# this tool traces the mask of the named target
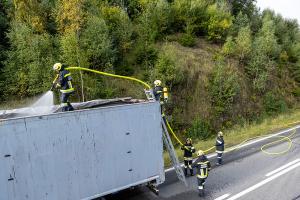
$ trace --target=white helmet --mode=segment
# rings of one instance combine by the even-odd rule
[[[192,143],[192,139],[191,138],[187,138],[186,141],[187,143],[189,143],[187,142]]]
[[[154,83],[155,86],[161,86],[161,81],[159,80],[155,80]]]
[[[205,154],[204,153],[202,150],[198,150],[200,151],[197,151],[197,156],[201,156]]]
[[[219,137],[223,136],[223,132],[219,131],[218,134]]]
[[[56,71],[60,71],[62,67],[62,64],[60,63],[55,63],[53,66],[53,70]]]

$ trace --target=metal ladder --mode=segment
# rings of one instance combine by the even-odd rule
[[[186,186],[188,186],[184,173],[180,164],[177,156],[173,145],[167,128],[165,120],[165,116],[162,116],[162,120],[161,120],[163,131],[163,140],[167,150],[171,159],[171,161],[177,175],[178,179],[182,181],[185,185]],[[146,90],[146,88],[144,91],[148,100],[151,102],[152,102],[156,101],[153,93],[153,89]]]
[[[180,180],[184,183],[186,187],[188,186],[187,181],[186,181],[184,173],[182,169],[181,164],[180,164],[177,156],[173,145],[165,122],[165,118],[166,117],[162,116],[162,120],[163,134],[163,140],[168,152],[172,162],[172,164],[174,168],[178,178]]]

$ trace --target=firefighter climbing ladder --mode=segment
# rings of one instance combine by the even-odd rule
[[[177,175],[178,179],[182,181],[186,186],[188,186],[186,181],[185,176],[182,169],[181,164],[180,164],[177,156],[173,145],[169,134],[168,131],[165,121],[165,117],[163,115],[162,119],[163,135],[163,140],[165,144],[167,150],[171,159],[172,163],[173,166]]]

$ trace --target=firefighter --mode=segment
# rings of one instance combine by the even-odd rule
[[[162,105],[165,101],[166,103],[168,99],[168,92],[166,87],[163,88],[161,85],[162,85],[162,82],[159,80],[155,80],[154,82],[154,86],[153,93],[156,101],[160,101]]]
[[[181,150],[185,151],[184,152],[184,172],[186,177],[187,175],[188,169],[188,167],[190,171],[190,175],[193,176],[193,170],[192,165],[193,157],[193,153],[195,153],[195,149],[193,145],[192,146],[192,142],[191,138],[187,138],[186,141],[186,143],[181,147]]]
[[[208,176],[209,172],[211,168],[211,165],[209,161],[202,150],[199,150],[197,153],[198,158],[196,160],[192,165],[193,168],[196,168],[197,172],[197,178],[198,186],[199,196],[203,196],[204,194],[204,188],[205,182]]]
[[[61,63],[55,63],[53,67],[53,69],[57,74],[56,78],[54,79],[53,84],[51,90],[52,90],[55,88],[61,88],[60,90],[61,94],[60,98],[61,104],[61,108],[63,112],[66,111],[70,111],[75,110],[69,101],[69,98],[72,93],[74,93],[74,89],[72,85],[72,78],[70,72],[65,69],[65,65]]]
[[[222,164],[222,158],[224,151],[224,145],[225,143],[223,138],[223,134],[220,130],[220,133],[219,131],[216,139],[216,147],[217,159],[217,163],[215,164],[220,165]]]

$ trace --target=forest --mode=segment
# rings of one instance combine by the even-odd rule
[[[152,84],[154,80],[160,79],[170,92],[170,99],[166,107],[166,112],[172,124],[182,137],[186,135],[198,139],[207,139],[220,130],[240,125],[258,122],[268,116],[275,116],[297,107],[300,95],[300,32],[297,20],[287,19],[271,10],[259,10],[255,0],[53,0],[0,0],[0,104],[7,104],[11,101],[18,101],[39,95],[49,90],[55,75],[52,69],[54,63],[61,62],[71,66],[79,66],[116,74],[135,77]],[[94,99],[130,96],[134,98],[144,98],[143,88],[131,82],[107,78],[85,72],[72,72],[76,92],[71,101],[86,101]]]

